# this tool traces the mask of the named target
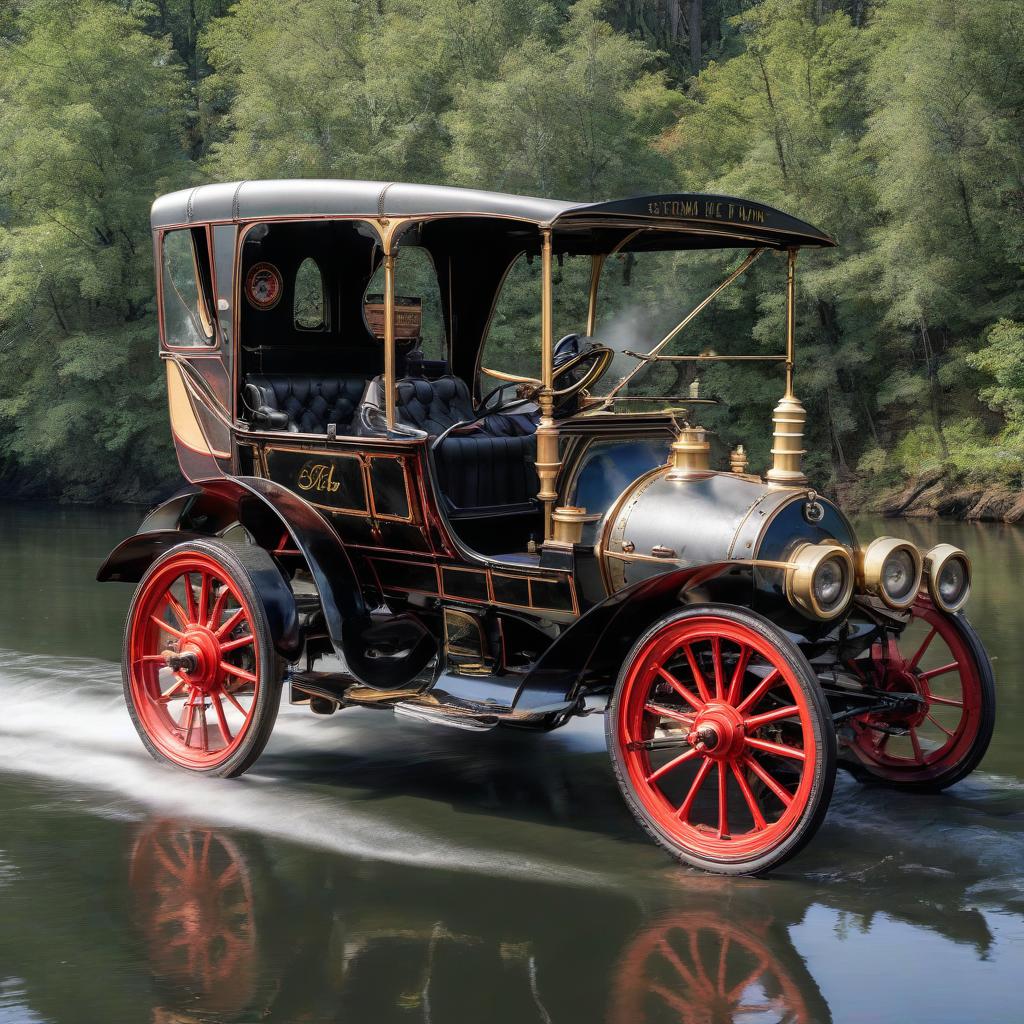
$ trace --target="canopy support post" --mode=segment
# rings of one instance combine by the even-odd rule
[[[396,370],[394,318],[395,296],[395,257],[391,250],[389,238],[383,261],[384,272],[385,360],[384,372],[385,386],[385,409],[387,430],[391,431],[395,428],[396,416],[396,403],[395,398]]]
[[[542,502],[544,511],[544,539],[549,540],[552,535],[552,512],[557,498],[556,481],[560,465],[558,450],[558,430],[553,417],[553,319],[552,264],[553,242],[551,228],[542,228],[541,233],[541,269],[542,281],[541,304],[541,389],[537,398],[541,416],[536,432],[537,444],[536,469],[539,481],[538,500]]]
[[[801,468],[801,459],[806,450],[802,447],[806,415],[805,409],[793,391],[795,356],[795,316],[796,308],[795,273],[797,249],[791,247],[787,252],[786,373],[785,393],[773,412],[773,465],[766,475],[768,482],[783,485],[798,485],[806,483],[807,479]]]

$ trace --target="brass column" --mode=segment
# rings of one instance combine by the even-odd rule
[[[591,257],[591,274],[589,294],[588,312],[586,333],[588,337],[593,337],[596,329],[598,291],[605,258],[603,254],[596,254]]]
[[[538,396],[538,402],[541,416],[536,433],[537,441],[537,457],[536,466],[539,482],[538,498],[544,505],[544,537],[546,541],[552,537],[552,513],[557,494],[555,483],[560,466],[558,450],[558,433],[553,417],[553,307],[552,284],[552,233],[550,227],[541,231],[542,314],[541,335],[541,378],[542,386]]]
[[[394,281],[395,257],[390,250],[390,239],[387,240],[383,264],[384,268],[385,359],[384,374],[386,422],[388,430],[393,430],[395,426],[395,336],[394,325],[395,285]]]
[[[797,251],[794,247],[787,251],[786,374],[786,384],[785,393],[773,412],[773,465],[766,475],[770,483],[797,485],[807,482],[801,467],[801,459],[806,450],[802,448],[806,411],[793,391],[795,356],[795,271]]]

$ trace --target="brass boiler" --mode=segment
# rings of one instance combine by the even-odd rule
[[[798,544],[831,539],[853,548],[855,544],[852,529],[836,507],[809,488],[766,485],[758,477],[713,471],[709,467],[709,446],[702,428],[684,428],[672,446],[668,463],[650,471],[629,485],[614,503],[599,528],[597,550],[606,584],[611,592],[672,569],[726,561],[783,560]],[[768,575],[781,579],[781,574],[775,571]]]

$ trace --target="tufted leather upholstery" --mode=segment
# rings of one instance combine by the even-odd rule
[[[365,377],[357,375],[342,375],[325,377],[291,374],[277,374],[273,375],[251,374],[245,378],[247,403],[253,408],[285,413],[288,418],[287,431],[308,433],[326,433],[328,424],[336,424],[338,434],[344,435],[352,431],[354,416],[366,384]]]
[[[474,418],[472,401],[466,384],[460,379],[451,375],[445,375],[433,381],[423,378],[404,378],[396,383],[396,413],[401,422],[435,436],[456,423]]]
[[[435,453],[435,463],[442,492],[456,509],[481,508],[528,503],[535,495],[539,487],[534,465],[536,453],[535,424],[528,415],[494,414],[483,419],[471,431],[446,436]],[[459,378],[446,374],[435,380],[409,377],[398,381],[396,387],[396,413],[399,421],[436,437],[455,424],[475,419],[472,401],[467,385]]]

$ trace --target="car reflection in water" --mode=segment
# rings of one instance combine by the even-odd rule
[[[460,1021],[497,1018],[551,1024],[560,1020],[609,1020],[611,1024],[829,1021],[828,1009],[782,924],[774,923],[757,900],[750,920],[739,916],[731,898],[726,918],[717,911],[730,880],[684,880],[687,904],[644,923],[641,908],[606,918],[624,932],[603,943],[606,963],[591,963],[587,974],[570,964],[572,946],[593,949],[586,925],[592,914],[554,913],[542,900],[505,935],[493,931],[501,915],[485,918],[484,931],[472,921],[433,919],[439,907],[451,907],[454,919],[467,904],[465,892],[449,901],[434,883],[419,889],[419,904],[408,897],[417,891],[404,886],[397,903],[360,905],[357,892],[369,888],[361,878],[334,877],[307,877],[296,900],[295,882],[274,869],[260,840],[169,820],[148,822],[133,841],[129,874],[134,922],[164,1004],[153,1011],[154,1024],[243,1019]],[[569,1017],[556,1006],[565,993],[544,994],[544,980],[576,992]],[[594,893],[581,889],[572,898],[593,903]],[[461,889],[487,882],[464,878],[454,883]],[[565,970],[577,970],[576,984],[565,985]]]

